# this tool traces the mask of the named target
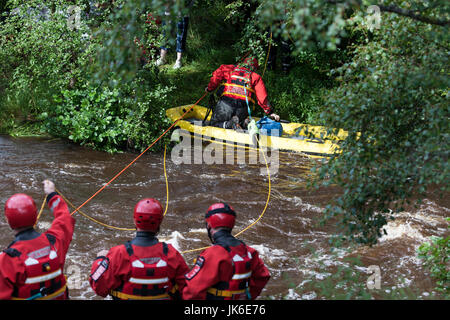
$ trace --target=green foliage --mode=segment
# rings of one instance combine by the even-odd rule
[[[45,120],[48,131],[55,136],[66,137],[75,142],[96,149],[112,152],[116,152],[128,148],[142,150],[158,137],[164,127],[169,125],[164,110],[160,107],[166,100],[170,92],[169,88],[158,86],[153,90],[145,92],[142,97],[136,97],[128,91],[135,91],[138,83],[134,82],[129,86],[116,87],[112,89],[108,87],[97,87],[87,84],[76,90],[63,90],[60,96],[55,96],[56,106],[53,112],[44,114],[40,117]]]
[[[272,26],[276,36],[279,35],[286,39],[290,38],[295,40],[295,47],[297,52],[309,49],[319,48],[324,49],[336,49],[340,42],[342,37],[346,36],[345,25],[346,9],[348,6],[345,1],[341,4],[336,5],[325,0],[301,0],[297,1],[262,1],[256,12],[259,18],[259,22],[262,27]]]
[[[252,4],[257,3],[257,1],[251,1],[235,0],[237,1],[232,1],[225,6],[228,12],[227,16],[226,16],[225,20],[232,22],[234,24],[239,23],[244,25],[247,21],[249,11],[251,12],[252,8]]]
[[[172,88],[158,84],[156,68],[150,64],[134,74],[132,80],[125,83],[112,73],[106,74],[107,80],[94,77],[100,65],[93,63],[105,40],[104,35],[95,31],[111,26],[110,16],[115,13],[120,1],[114,6],[96,9],[96,15],[82,16],[79,24],[72,28],[69,23],[69,5],[77,4],[84,11],[91,12],[84,1],[55,1],[45,7],[38,1],[29,1],[25,4],[16,0],[9,3],[11,8],[17,8],[5,20],[0,31],[0,72],[6,76],[1,78],[0,89],[6,93],[0,98],[0,103],[3,111],[0,117],[0,127],[11,134],[21,133],[28,135],[39,131],[39,126],[48,133],[97,149],[113,152],[127,148],[136,149],[143,149],[160,134],[161,127],[167,124],[163,107]],[[129,37],[137,58],[134,62],[140,66],[143,60],[152,60],[157,50],[155,44],[158,32],[155,21],[148,18],[145,12],[136,17],[142,23],[144,32],[141,38]],[[34,122],[32,126],[22,128],[21,119]]]
[[[450,297],[450,263],[449,259],[450,255],[450,236],[444,237],[433,237],[430,242],[423,243],[417,250],[419,258],[423,260],[424,267],[429,271],[431,275],[436,281],[437,286],[436,290],[443,293],[448,297]],[[450,222],[450,217],[446,219]]]
[[[146,6],[144,2],[135,0],[129,1],[124,1],[120,0],[115,2],[108,7],[108,11],[104,12],[105,19],[98,27],[94,33],[94,36],[100,38],[101,45],[97,48],[95,63],[91,67],[90,71],[93,75],[93,79],[98,86],[105,82],[112,87],[113,85],[109,78],[111,72],[115,73],[122,82],[127,83],[133,80],[138,70],[140,61],[141,51],[136,44],[136,39],[145,39],[145,25],[141,15],[146,12]]]
[[[297,62],[287,75],[277,71],[268,71],[265,75],[265,84],[268,89],[270,101],[277,113],[284,119],[288,119],[293,122],[306,123],[318,123],[317,115],[322,108],[324,102],[323,97],[323,93],[326,88],[328,80],[326,76],[322,76],[312,69],[310,65]]]
[[[271,41],[270,33],[269,29],[264,30],[260,30],[257,19],[254,17],[249,20],[244,26],[240,40],[235,44],[236,51],[239,52],[239,56],[242,57],[249,55],[253,56],[257,58],[261,66],[264,66],[267,54],[267,51],[269,47],[269,42],[271,45],[275,45],[273,41]]]
[[[27,1],[26,6],[20,1],[10,1],[9,5],[15,9],[2,24],[0,31],[0,75],[0,88],[2,92],[0,103],[6,112],[2,114],[2,118],[10,116],[19,117],[25,117],[31,114],[37,114],[51,107],[51,96],[62,88],[66,88],[76,83],[81,74],[80,66],[88,63],[91,52],[86,44],[87,40],[84,35],[88,30],[85,24],[81,24],[79,29],[69,29],[62,0],[52,13],[48,8],[47,14],[42,13],[43,8],[40,1]]]
[[[307,0],[285,1],[261,1],[257,11],[260,24],[263,28],[269,26],[275,27],[277,34],[281,35],[286,39],[290,38],[294,39],[297,52],[307,49],[318,48],[336,50],[349,35],[349,27],[358,19],[367,27],[372,28],[373,23],[377,23],[375,17],[379,12],[383,17],[393,13],[417,21],[421,21],[431,25],[449,26],[448,18],[449,4],[446,0],[421,1],[387,0],[382,2],[373,0]],[[378,7],[370,7],[374,5]]]
[[[327,110],[320,115],[324,123],[333,128],[342,128],[349,131],[349,136],[342,144],[342,154],[333,157],[317,171],[322,185],[336,184],[342,188],[343,194],[326,207],[326,218],[340,216],[343,237],[372,245],[381,236],[383,227],[395,212],[402,211],[413,197],[419,201],[424,198],[430,185],[437,185],[442,192],[448,191],[449,171],[448,161],[449,121],[448,88],[450,84],[448,76],[448,56],[442,45],[441,39],[449,38],[445,28],[386,13],[383,17],[381,25],[365,42],[354,47],[352,60],[333,71],[341,85],[329,91],[326,100]],[[367,29],[364,25],[357,22],[354,28]]]

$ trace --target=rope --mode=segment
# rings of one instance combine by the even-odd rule
[[[267,208],[270,199],[271,189],[271,184],[270,171],[266,156],[263,150],[262,154],[264,158],[266,167],[267,168],[269,188],[268,194],[265,206],[263,210],[258,219],[235,235],[236,237],[243,233],[257,223],[263,216]],[[81,209],[77,209],[79,213],[88,219],[98,224],[111,229],[125,231],[134,231],[137,229],[133,228],[118,227],[111,225],[107,224],[96,219],[83,212]],[[166,157],[167,145],[165,145],[163,166],[166,185],[166,205],[164,214],[165,216],[168,210],[169,197],[169,193],[167,173],[166,166]],[[241,148],[249,150],[259,150],[256,148],[250,147],[237,145],[206,139],[204,140],[214,143]],[[72,208],[76,209],[75,205],[63,195],[61,191],[55,188],[55,189],[59,194]],[[204,247],[202,248],[194,249],[181,252],[183,254],[185,253],[199,251],[205,249],[209,247]],[[45,203],[45,197],[42,205],[37,220],[42,213]]]
[[[182,115],[167,129],[151,144],[140,154],[132,161],[126,166],[110,180],[103,186],[98,190],[89,198],[82,204],[74,210],[71,214],[72,215],[79,211],[79,210],[89,202],[102,191],[118,177],[127,169],[133,164],[157,142],[170,130],[189,112],[207,95],[206,91],[201,98],[194,104]]]
[[[272,41],[272,27],[271,29],[270,38],[268,50],[265,62],[265,64],[263,72],[261,78],[263,78],[267,67],[268,61],[268,60],[270,53]]]
[[[135,228],[128,228],[112,226],[102,222],[90,216],[79,209],[76,211],[78,212],[85,217],[90,220],[94,222],[107,228],[124,231],[134,231],[137,229]],[[55,188],[55,189],[58,193],[72,208],[76,209],[76,206],[67,199],[59,190]]]
[[[165,145],[164,152],[164,157],[163,164],[165,180],[166,188],[166,205],[165,210],[163,216],[165,216],[168,210],[169,198],[169,192],[168,181],[166,169],[166,155],[167,145]]]
[[[34,225],[34,227],[37,225],[38,221],[42,214],[45,206],[46,200],[46,195],[45,195],[41,206],[40,209],[40,210],[37,216],[36,221]]]
[[[80,210],[78,210],[78,212],[88,219],[98,224],[111,229],[125,231],[134,231],[137,229],[135,228],[129,228],[112,226],[102,222],[92,217]],[[166,168],[166,155],[167,145],[165,145],[164,154],[164,161],[163,163],[165,180],[166,184],[166,203],[165,210],[163,215],[165,216],[168,210],[169,196],[169,192],[167,175]],[[72,208],[76,209],[76,206],[65,197],[60,191],[55,188],[55,189],[59,194]]]
[[[263,150],[262,155],[263,155],[267,171],[268,179],[268,193],[266,203],[264,208],[258,219],[248,226],[236,234],[235,233],[235,237],[237,237],[244,232],[250,228],[254,225],[262,218],[266,211],[270,200],[271,190],[271,183],[270,170],[268,164],[267,159]],[[255,136],[256,140],[257,139],[259,145],[259,141],[257,137]]]
[[[265,153],[263,150],[262,154],[264,158],[265,163],[268,175],[268,181],[269,189],[267,198],[265,206],[258,219],[236,234],[235,237],[237,237],[257,223],[263,216],[267,209],[270,198],[271,190],[271,182],[270,171]],[[125,231],[134,231],[137,229],[133,228],[118,227],[111,225],[107,224],[96,219],[83,212],[80,208],[78,211],[81,215],[94,222],[107,228],[116,230]],[[167,212],[169,200],[169,192],[167,175],[166,166],[166,155],[167,145],[165,145],[164,158],[164,173],[166,184],[166,208],[164,214],[164,216]],[[250,147],[237,145],[211,140],[206,139],[204,140],[212,143],[223,144],[229,146],[234,146],[245,149],[250,150],[259,150],[256,148]],[[61,191],[56,188],[55,189],[58,193],[72,208],[76,209],[75,205],[63,195]],[[182,254],[192,252],[203,250],[209,247],[202,247],[204,248],[199,248],[185,251],[181,252]],[[37,219],[39,219],[44,207],[45,203],[45,197],[42,205]]]

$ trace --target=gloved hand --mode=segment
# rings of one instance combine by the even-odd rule
[[[48,180],[44,180],[43,182],[44,186],[44,192],[47,196],[48,195],[52,193],[55,192],[55,185],[52,181]]]
[[[276,121],[280,121],[280,116],[274,113],[273,113],[268,117],[270,117],[274,120]]]

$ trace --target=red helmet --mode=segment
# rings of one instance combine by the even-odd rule
[[[208,227],[211,228],[226,227],[231,229],[234,227],[236,214],[232,207],[225,203],[215,203],[209,207],[205,216],[205,219]]]
[[[25,194],[20,193],[12,195],[6,202],[5,207],[5,215],[9,224],[12,229],[16,229],[20,228],[33,226],[36,222],[37,218],[37,211],[35,203],[33,199],[29,196]]]
[[[257,58],[253,57],[248,57],[246,58],[245,58],[242,64],[242,65],[246,66],[253,71],[257,70],[259,68],[259,64]]]
[[[155,199],[151,198],[147,198],[142,200],[137,203],[134,209],[134,220],[136,227],[142,230],[146,231],[157,232],[161,223],[163,219],[163,209],[160,203]]]

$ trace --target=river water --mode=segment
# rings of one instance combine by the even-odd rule
[[[345,257],[360,256],[362,265],[356,268],[363,276],[360,280],[364,282],[371,274],[369,266],[377,266],[380,278],[380,292],[388,296],[400,287],[415,291],[415,298],[422,299],[433,297],[434,283],[424,269],[416,253],[418,246],[432,236],[442,236],[448,233],[446,217],[450,216],[450,200],[431,196],[419,206],[397,214],[397,219],[386,226],[387,234],[373,247],[355,247],[337,250],[335,254],[330,253],[329,241],[336,231],[335,223],[319,224],[324,206],[340,191],[331,187],[312,191],[307,188],[311,167],[317,161],[292,153],[279,153],[279,170],[271,175],[271,191],[268,206],[260,221],[240,235],[240,239],[257,249],[273,276],[262,293],[262,299],[317,299],[319,293],[305,288],[310,279],[320,283],[340,267],[348,266]],[[173,245],[181,252],[210,245],[204,226],[203,217],[207,208],[214,202],[224,201],[233,206],[238,215],[235,232],[243,229],[256,220],[263,211],[268,195],[268,179],[264,163],[250,164],[174,164],[169,153],[166,160],[169,194],[168,210],[161,227],[159,238]],[[47,178],[54,181],[58,190],[76,205],[80,205],[137,156],[131,153],[111,154],[91,150],[56,139],[28,138],[15,138],[0,136],[0,201],[2,208],[8,197],[15,193],[23,192],[33,196],[39,208],[43,200],[42,181]],[[143,156],[102,192],[80,210],[109,225],[133,228],[132,213],[135,203],[144,197],[156,197],[164,206],[166,202],[166,187],[163,168],[164,159],[162,154],[147,153]],[[72,299],[100,299],[91,289],[88,282],[89,270],[98,251],[126,242],[135,232],[110,229],[95,223],[76,213],[76,228],[65,266]],[[5,248],[14,237],[2,213],[0,220],[0,247]],[[52,220],[47,207],[36,228],[41,232],[49,228]],[[199,252],[189,252],[182,255],[190,267]]]

